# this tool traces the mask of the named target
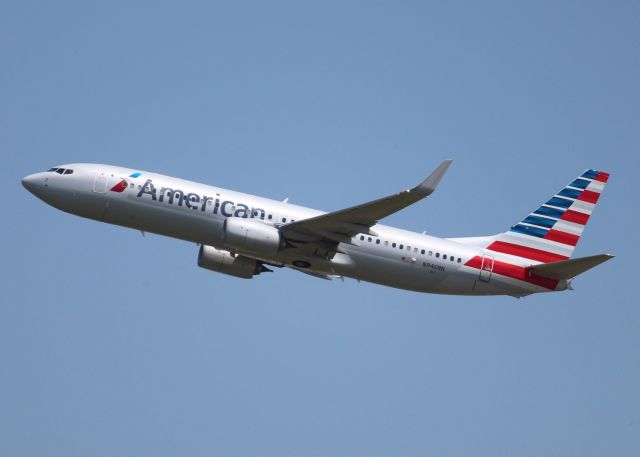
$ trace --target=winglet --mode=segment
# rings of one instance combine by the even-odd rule
[[[454,160],[448,159],[443,162],[439,167],[418,186],[414,189],[425,195],[426,196],[434,192],[437,186],[453,161]]]

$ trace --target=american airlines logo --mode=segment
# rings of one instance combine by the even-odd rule
[[[225,217],[242,217],[240,218],[258,217],[265,220],[265,210],[260,208],[251,208],[247,205],[242,203],[238,203],[228,200],[222,200],[219,194],[214,197],[192,193],[186,193],[179,189],[164,187],[157,190],[151,179],[148,179],[137,194],[137,198],[151,198],[152,201],[165,202],[171,205],[182,206],[193,210],[206,211],[208,206],[214,215],[219,213]],[[122,192],[127,186],[126,181],[124,180],[114,186],[111,190],[118,192]],[[122,182],[124,182],[123,190],[119,190]]]
[[[124,179],[123,178],[120,182],[115,185],[110,189],[111,191],[120,193],[124,191],[127,188],[128,184],[126,180]]]
[[[113,186],[110,190],[114,192],[120,193],[124,191],[127,188],[128,184],[126,180],[127,179],[122,179],[120,182]],[[135,178],[140,177],[142,173],[138,172],[133,173],[128,177]]]

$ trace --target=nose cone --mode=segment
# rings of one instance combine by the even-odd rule
[[[37,174],[28,175],[22,179],[22,185],[30,192],[40,198],[41,198],[45,187],[45,178],[43,173],[35,173]]]
[[[38,176],[37,174],[33,174],[27,176],[22,179],[22,185],[29,191],[33,193],[38,184]]]

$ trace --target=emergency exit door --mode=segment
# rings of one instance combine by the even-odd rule
[[[489,255],[483,255],[479,278],[480,281],[489,282],[491,277],[494,265],[494,260],[493,256]]]

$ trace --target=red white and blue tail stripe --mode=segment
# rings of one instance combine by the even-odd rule
[[[486,248],[493,251],[525,258],[534,261],[545,263],[565,260],[570,258],[578,242],[609,177],[606,172],[589,169],[560,191],[508,231],[500,235]]]

